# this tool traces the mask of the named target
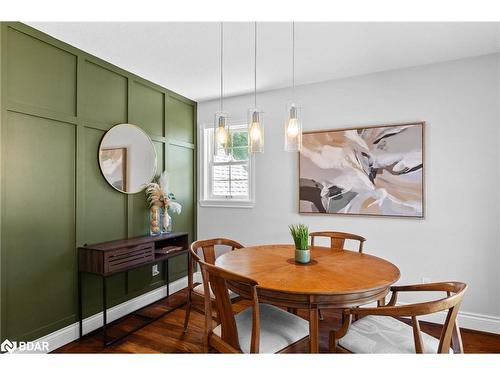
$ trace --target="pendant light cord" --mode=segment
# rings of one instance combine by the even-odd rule
[[[223,41],[224,43],[223,36],[223,22],[221,22],[220,25],[220,43],[221,47],[220,54],[220,85],[221,83],[220,92],[220,111],[223,112]]]
[[[255,22],[254,25],[254,108],[257,108],[257,22]]]
[[[295,23],[296,22],[292,21],[292,100],[295,101]]]

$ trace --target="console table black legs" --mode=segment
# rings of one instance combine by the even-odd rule
[[[106,276],[102,276],[102,297],[103,317],[103,328],[102,326],[103,334],[103,340],[104,346],[107,346],[107,338],[106,334],[107,326],[107,293]]]
[[[167,311],[163,312],[156,316],[152,317],[137,313],[137,311],[144,309],[156,303],[165,297],[163,297],[129,314],[139,317],[145,321],[130,331],[129,331],[118,337],[108,340],[107,330],[108,328],[108,319],[107,312],[108,308],[107,303],[107,276],[102,276],[102,323],[103,321],[102,330],[102,340],[105,347],[112,345],[147,325],[163,317],[178,308],[184,305],[187,302],[183,302],[169,308]],[[83,328],[82,297],[81,291],[82,287],[82,273],[79,273],[78,287],[79,293],[78,307],[79,321],[79,338],[83,338]],[[164,278],[166,283],[167,293],[166,298],[170,296],[169,279],[169,263],[166,259],[164,267]],[[94,332],[94,331],[84,334],[86,336]]]
[[[166,295],[170,297],[169,276],[169,259],[183,255],[187,255],[188,269],[189,270],[188,238],[186,233],[171,233],[155,237],[150,236],[126,240],[109,242],[92,246],[79,247],[78,278],[78,306],[79,338],[83,338],[83,310],[82,281],[84,273],[93,274],[101,277],[102,285],[102,340],[104,346],[112,345],[147,325],[159,319],[185,304],[185,301],[169,308],[157,316],[151,317],[137,312],[166,297],[163,297],[129,314],[145,320],[132,330],[117,337],[108,339],[108,330],[107,301],[108,297],[107,280],[109,276],[152,264],[163,262],[163,275],[166,285]],[[175,251],[162,253],[157,250],[165,247],[169,249],[175,247]],[[94,332],[85,333],[85,336]]]

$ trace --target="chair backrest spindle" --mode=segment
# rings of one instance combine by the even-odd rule
[[[343,250],[345,249],[344,245],[346,240],[354,240],[359,242],[358,252],[359,250],[360,254],[363,250],[363,245],[366,240],[364,237],[355,234],[343,232],[327,231],[320,232],[314,232],[310,233],[311,241],[311,246],[315,246],[315,237],[326,237],[330,238],[330,247],[335,250]]]
[[[203,255],[204,261],[211,264],[215,264],[216,255],[215,250],[215,246],[226,246],[231,248],[231,251],[236,249],[243,248],[243,245],[233,240],[224,238],[213,238],[215,239],[201,240],[193,242],[191,246],[191,250],[197,254],[199,249],[201,248]]]

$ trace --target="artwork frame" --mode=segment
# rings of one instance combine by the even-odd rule
[[[109,148],[104,148],[100,149],[100,159],[101,171],[104,177],[108,180],[108,178],[113,179],[113,173],[106,171],[105,164],[105,160],[114,160],[120,163],[121,168],[117,168],[114,172],[115,176],[114,180],[108,182],[111,186],[119,191],[126,191],[128,187],[127,185],[128,177],[128,147],[113,147]],[[116,171],[120,174],[119,179],[116,179]]]
[[[333,129],[329,129],[309,131],[303,133],[303,148],[298,154],[297,200],[298,206],[298,213],[302,215],[331,215],[352,216],[375,217],[410,218],[417,219],[421,219],[425,218],[425,167],[426,163],[425,156],[425,137],[427,125],[425,121],[413,121],[415,122],[394,123],[371,125],[366,125]],[[308,142],[308,136],[315,136],[327,133],[342,133],[355,131],[359,134],[362,130],[373,131],[382,130],[382,128],[397,128],[406,129],[412,127],[416,127],[421,132],[417,139],[420,143],[421,156],[421,168],[420,185],[418,191],[420,195],[420,210],[413,213],[381,213],[359,212],[320,212],[322,211],[313,212],[304,208],[304,197],[303,193],[304,189],[304,157],[303,153],[307,152]],[[318,202],[316,202],[316,209],[318,206]]]

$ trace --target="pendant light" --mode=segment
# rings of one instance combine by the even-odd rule
[[[257,108],[257,21],[254,24],[254,107],[248,110],[248,139],[249,151],[252,153],[264,153],[264,128],[262,120],[262,113],[264,113]]]
[[[302,146],[302,134],[301,109],[295,104],[295,22],[292,22],[292,102],[287,107],[287,119],[285,123],[285,151],[292,152],[299,151],[300,153]]]
[[[224,45],[223,44],[224,40],[223,35],[223,21],[220,24],[220,111],[215,113],[214,124],[214,154],[216,155],[220,154],[221,150],[226,155],[228,151],[228,147],[230,139],[229,128],[229,114],[226,112],[224,112],[223,101],[223,49]]]

